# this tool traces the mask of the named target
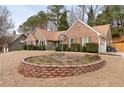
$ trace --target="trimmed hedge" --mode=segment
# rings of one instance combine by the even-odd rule
[[[75,44],[71,44],[70,49],[67,44],[63,44],[63,50],[62,49],[62,44],[60,44],[57,46],[56,47],[56,51],[66,51],[77,52],[84,52],[97,53],[98,51],[98,43],[87,43],[86,46],[82,46],[79,44],[77,43],[73,43]]]
[[[86,47],[85,46],[81,46],[80,48],[80,52],[86,52]]]
[[[98,43],[87,43],[86,46],[86,52],[97,53],[98,51]]]
[[[33,50],[34,46],[32,45],[24,45],[23,48],[25,50]]]
[[[55,49],[56,51],[68,51],[68,45],[66,44],[58,44]],[[63,46],[63,50],[62,49]]]
[[[77,43],[73,43],[72,45],[71,43],[70,51],[75,52],[79,52],[80,50],[81,45]]]
[[[28,45],[24,45],[23,48],[25,50],[46,50],[46,46],[40,46]]]

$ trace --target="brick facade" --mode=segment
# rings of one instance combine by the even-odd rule
[[[98,43],[98,40],[97,33],[96,33],[84,25],[81,25],[83,24],[79,21],[75,22],[75,23],[71,28],[70,26],[70,30],[69,28],[67,33],[66,34],[65,44],[66,42],[68,45],[69,42],[69,38],[74,38],[75,39],[75,43],[77,43],[81,44],[82,40],[82,37],[90,37],[90,42],[94,42]]]

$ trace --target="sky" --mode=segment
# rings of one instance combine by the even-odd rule
[[[47,11],[47,6],[45,5],[8,5],[7,7],[11,14],[11,16],[12,20],[15,25],[14,30],[17,30],[18,26],[20,25],[28,19],[26,18],[28,18],[33,15],[37,14],[39,11],[44,10],[42,11]]]

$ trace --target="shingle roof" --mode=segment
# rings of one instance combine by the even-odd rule
[[[110,28],[110,24],[106,24],[108,25],[104,25],[94,26],[93,28],[102,34],[106,36],[107,36],[108,32]]]
[[[60,35],[64,33],[66,31],[49,31],[41,29],[36,29],[40,31],[43,36],[44,36],[46,40],[53,41],[58,41]],[[36,36],[36,38],[37,38],[37,37]]]
[[[34,35],[36,31],[39,31],[41,33],[38,33],[46,39],[46,40],[53,41],[58,41],[59,39],[59,37],[60,35],[65,33],[67,31],[49,31],[42,29],[35,28],[37,29],[35,30],[31,33],[34,39],[38,40],[37,36],[36,38],[35,36],[36,35]],[[93,27],[93,29],[97,31],[98,33],[103,34],[103,37],[104,35],[106,39],[108,32],[110,28],[110,24],[106,24],[108,25],[101,25]]]

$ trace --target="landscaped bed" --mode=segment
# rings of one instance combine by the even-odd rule
[[[32,63],[38,64],[41,65],[75,65],[86,64],[101,60],[100,56],[96,55],[88,55],[90,54],[82,55],[83,56],[79,55],[70,54],[62,53],[56,53],[54,54],[46,55],[42,56],[44,55],[40,56],[30,57],[26,59],[27,62]]]
[[[48,54],[44,55],[31,57],[26,58],[23,60],[22,61],[19,67],[19,72],[25,76],[28,77],[40,77],[44,78],[51,77],[63,77],[68,76],[77,75],[88,72],[94,71],[103,67],[105,63],[105,61],[101,59],[101,57],[97,55],[81,54],[83,55],[75,55],[75,53],[60,53],[62,52],[58,53],[59,52],[55,53],[47,55]]]

